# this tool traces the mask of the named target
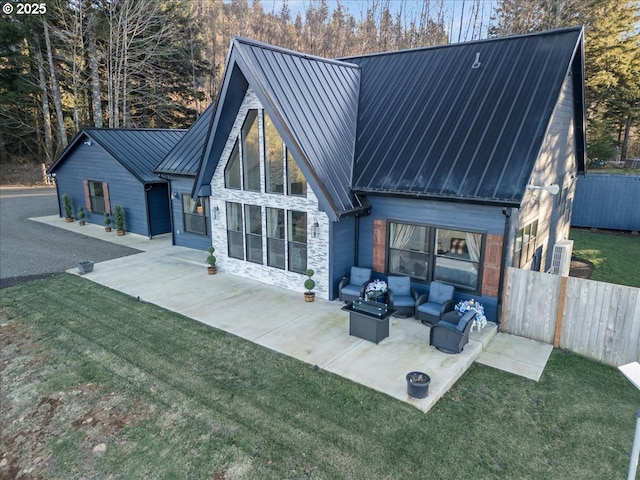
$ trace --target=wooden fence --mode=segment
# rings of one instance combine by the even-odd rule
[[[501,331],[553,344],[557,348],[567,349],[606,364],[616,366],[640,360],[640,289],[636,288],[571,277],[567,277],[507,267],[501,326]]]

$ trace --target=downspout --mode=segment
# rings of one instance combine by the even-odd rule
[[[500,270],[498,290],[497,316],[498,328],[500,328],[501,323],[504,285],[506,268],[506,258],[508,246],[508,241],[510,228],[511,210],[506,207],[502,207],[502,213],[505,217],[502,251],[502,256]]]
[[[355,215],[355,223],[354,244],[354,260],[353,265],[356,265],[355,266],[359,265],[358,261],[359,255],[359,223],[360,225],[359,219],[359,215]]]

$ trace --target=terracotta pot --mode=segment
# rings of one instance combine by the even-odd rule
[[[217,273],[217,267],[215,266],[210,266],[206,268],[209,275],[213,275]]]
[[[315,292],[305,292],[304,295],[305,302],[313,302],[315,298]]]
[[[84,226],[86,223],[86,221],[82,220],[80,222],[79,220],[79,225],[82,226]]]
[[[105,227],[105,232],[111,232],[112,230],[112,228],[110,227]]]
[[[126,232],[123,230],[117,230],[116,232],[118,236],[124,236]]]
[[[65,217],[65,221],[66,223],[70,223],[74,222],[74,221],[73,217]]]

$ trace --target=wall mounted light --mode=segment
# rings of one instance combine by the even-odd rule
[[[88,140],[83,142],[84,145],[91,146],[92,144],[91,140],[90,139]]]
[[[312,234],[314,238],[317,238],[319,231],[319,224],[316,218],[312,226]]]
[[[219,208],[217,204],[215,204],[213,208],[213,218],[214,220],[218,220],[219,218],[219,212],[220,212]]]
[[[179,195],[180,194],[176,191],[173,191],[171,194],[171,198],[175,200],[176,199],[178,199]]]
[[[548,192],[552,194],[552,195],[556,195],[560,192],[560,188],[558,184],[552,184],[548,186],[539,186],[530,184],[526,186],[528,190],[543,190]]]

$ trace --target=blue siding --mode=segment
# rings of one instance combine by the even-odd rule
[[[170,181],[170,192],[177,192],[177,198],[171,198],[170,202],[173,225],[173,244],[199,250],[206,250],[211,244],[211,239],[210,235],[204,236],[185,232],[184,225],[182,207],[182,194],[190,195],[193,187],[194,177],[180,176],[167,176]],[[203,261],[207,257],[203,256]]]
[[[171,232],[171,225],[169,207],[168,183],[155,183],[147,186],[147,200],[149,213],[150,231],[150,235],[154,236]]]
[[[108,183],[111,212],[116,204],[120,204],[125,209],[126,231],[147,236],[149,232],[147,218],[145,192],[144,186],[133,175],[111,156],[108,152],[95,142],[91,145],[86,145],[82,142],[78,142],[76,148],[68,154],[68,158],[56,168],[57,191],[60,196],[66,192],[71,197],[75,216],[78,206],[86,207],[83,183],[86,179]],[[103,215],[87,211],[87,222],[103,225]]]
[[[621,175],[593,174],[578,178],[571,220],[572,226],[636,231],[640,231],[640,175]]]
[[[355,217],[345,217],[338,221],[330,223],[330,243],[329,276],[329,299],[333,300],[338,297],[338,287],[340,280],[350,272],[350,268],[354,265],[355,255],[355,236],[356,221]]]
[[[369,195],[368,199],[371,204],[372,215],[360,218],[358,250],[358,265],[365,266],[373,265],[373,223],[374,219],[393,220],[420,223],[447,228],[464,230],[468,229],[491,234],[504,235],[504,216],[501,212],[501,208],[488,206],[448,202],[441,202]],[[478,294],[472,295],[455,290],[454,302],[473,298],[479,301],[484,305],[487,318],[492,321],[497,321],[497,297],[485,296]],[[412,282],[412,285],[418,293],[428,293],[428,283]]]

